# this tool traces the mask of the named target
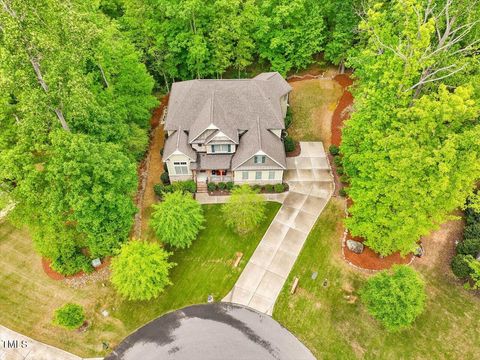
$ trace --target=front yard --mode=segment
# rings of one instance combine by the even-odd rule
[[[215,301],[220,301],[230,290],[280,207],[278,203],[268,202],[266,209],[266,219],[252,234],[242,237],[225,227],[220,205],[204,205],[207,228],[202,230],[198,238],[189,249],[176,251],[170,260],[178,264],[171,272],[170,277],[173,283],[159,298],[148,302],[130,302],[119,299],[107,279],[108,274],[104,274],[104,279],[87,283],[78,288],[69,287],[64,281],[54,281],[48,278],[42,270],[39,256],[34,251],[31,240],[26,232],[15,229],[8,222],[0,222],[0,278],[2,285],[0,289],[0,301],[2,308],[0,315],[0,323],[14,330],[36,339],[85,357],[103,355],[110,351],[104,351],[102,343],[108,343],[111,349],[132,331],[149,321],[169,311],[193,304],[206,302],[209,294],[213,295]],[[66,302],[75,302],[84,306],[90,326],[86,332],[69,331],[60,329],[51,325],[53,311]],[[237,268],[232,267],[238,251],[244,254],[242,260]],[[111,314],[106,318],[100,314],[104,308]]]
[[[478,324],[480,309],[480,302],[478,298],[464,290],[452,281],[453,275],[446,275],[441,264],[426,268],[421,262],[413,263],[427,284],[427,303],[425,311],[415,322],[412,328],[398,333],[388,333],[374,319],[370,317],[358,298],[358,290],[367,277],[346,264],[341,257],[340,240],[343,232],[342,219],[344,206],[342,200],[332,199],[322,214],[309,236],[305,245],[275,306],[273,317],[292,332],[309,347],[317,358],[326,359],[474,359],[480,351],[480,331]],[[294,276],[298,276],[300,280],[296,293],[291,296],[290,291]],[[318,274],[316,281],[310,278],[315,270]]]

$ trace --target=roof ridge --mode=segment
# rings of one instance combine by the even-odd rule
[[[258,134],[259,148],[262,152],[263,151],[262,146],[262,139],[260,131],[260,122],[258,114],[257,117],[257,130]]]
[[[258,86],[257,81],[262,81],[257,79],[258,80],[254,81],[253,82],[257,88],[260,92],[265,101],[267,102],[272,111],[272,112],[276,119],[282,123],[282,119],[279,119],[275,110],[271,102],[268,98],[266,98],[264,93],[262,89]],[[254,80],[256,79],[251,79]]]

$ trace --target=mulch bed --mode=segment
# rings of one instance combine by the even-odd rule
[[[295,157],[300,155],[301,153],[301,149],[300,142],[296,142],[295,145],[295,149],[293,151],[289,152],[286,153],[286,156],[289,157]]]
[[[343,248],[343,253],[346,261],[357,267],[368,270],[379,270],[388,269],[392,266],[396,264],[407,264],[411,262],[414,254],[410,254],[405,257],[402,257],[399,252],[395,253],[383,258],[366,246],[365,245],[364,250],[361,254],[357,254],[347,249],[346,244]],[[347,232],[346,240],[353,240],[362,242],[365,240],[360,237],[353,237]]]
[[[350,116],[349,112],[344,110],[353,104],[354,100],[352,94],[346,89],[353,84],[350,74],[340,74],[335,76],[334,80],[344,88],[344,92],[337,105],[332,117],[332,122],[331,127],[332,131],[331,138],[331,142],[333,145],[340,146],[341,142],[341,130],[343,126],[344,121],[348,119]]]
[[[66,276],[59,273],[52,269],[50,265],[51,261],[45,258],[42,258],[42,267],[46,275],[50,278],[54,280],[60,280],[76,278],[89,274],[86,274],[82,271],[73,275],[70,275]],[[103,259],[102,263],[99,267],[95,268],[93,272],[97,272],[106,267],[110,264],[110,258],[105,258],[107,259]]]

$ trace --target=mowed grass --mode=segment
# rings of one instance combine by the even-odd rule
[[[343,205],[338,199],[332,199],[310,234],[305,245],[275,306],[273,317],[292,332],[311,349],[315,356],[320,359],[477,359],[480,352],[480,299],[467,292],[436,269],[429,270],[420,268],[420,273],[426,283],[428,298],[425,311],[415,322],[411,328],[397,333],[389,333],[369,315],[358,297],[358,290],[368,276],[351,268],[341,259],[340,244],[343,228],[340,220],[343,214]],[[299,287],[294,295],[289,294],[295,276],[300,276]],[[312,280],[311,276],[314,271],[318,272],[317,280]],[[329,282],[326,287],[322,286],[325,279]]]
[[[189,249],[177,251],[170,257],[177,265],[169,274],[173,285],[166,288],[164,293],[157,299],[146,302],[129,302],[118,297],[108,280],[89,283],[82,288],[76,289],[67,286],[64,281],[54,281],[47,277],[42,270],[40,257],[35,252],[29,235],[24,231],[16,229],[7,222],[0,222],[0,280],[2,285],[0,289],[0,324],[38,340],[58,347],[84,357],[104,355],[110,351],[103,351],[102,341],[108,343],[111,349],[136,328],[165,313],[188,305],[206,302],[209,294],[213,295],[216,301],[220,301],[230,290],[280,207],[278,203],[268,202],[266,220],[248,236],[240,236],[225,227],[220,205],[205,205],[206,227]],[[55,309],[67,302],[75,302],[84,306],[90,326],[85,333],[63,330],[50,324]],[[237,268],[232,267],[238,251],[244,254],[242,260]],[[104,318],[100,313],[104,308],[110,312],[110,316]]]
[[[343,92],[342,88],[336,81],[327,79],[312,79],[293,82],[290,85],[294,88],[290,94],[290,103],[293,119],[292,125],[287,131],[295,140],[302,141],[322,141],[327,144],[330,142],[331,124],[331,116]]]

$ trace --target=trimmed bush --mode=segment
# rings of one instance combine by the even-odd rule
[[[195,181],[191,180],[188,180],[184,181],[180,181],[173,183],[173,186],[174,190],[179,191],[181,191],[185,193],[195,193],[197,189],[197,185],[196,185]]]
[[[210,181],[207,185],[208,192],[209,191],[215,191],[217,189],[217,185],[215,183],[211,182]]]
[[[90,259],[80,252],[80,249],[77,249],[73,252],[67,252],[59,253],[59,257],[52,259],[50,266],[53,270],[63,275],[73,275],[78,273],[82,271],[86,273],[91,273],[93,270]]]
[[[234,188],[234,183],[231,181],[230,181],[226,183],[226,189],[230,191]]]
[[[456,248],[457,254],[468,255],[475,257],[480,253],[480,238],[466,238],[466,239],[458,244]]]
[[[329,151],[332,156],[336,156],[340,154],[340,150],[338,146],[334,145],[330,145],[329,150]]]
[[[59,308],[55,311],[53,320],[53,324],[67,329],[72,330],[79,328],[84,323],[85,319],[85,315],[82,306],[72,303],[68,303],[63,306]]]
[[[346,192],[345,188],[341,188],[339,191],[339,195],[343,197],[346,197],[347,196],[347,192]]]
[[[342,167],[337,167],[336,170],[338,175],[343,175],[344,173],[344,168]]]
[[[284,143],[285,151],[287,152],[291,152],[295,150],[295,141],[290,136],[286,136],[284,139]]]
[[[405,328],[411,325],[417,316],[423,312],[425,305],[426,294],[425,293],[425,285],[417,272],[408,266],[402,265],[394,265],[391,271],[383,271],[369,278],[366,283],[360,291],[361,298],[367,307],[369,313],[382,323],[388,331],[397,331]]]
[[[334,163],[337,167],[341,167],[343,163],[342,157],[340,155],[336,155],[335,157],[334,155]]]
[[[161,181],[164,185],[166,185],[170,184],[170,181],[168,171],[167,173],[166,171],[162,173],[160,177]]]
[[[265,185],[264,190],[265,188],[265,191],[269,192],[273,192],[274,190],[274,186],[270,184],[266,184],[268,185]]]
[[[221,190],[225,190],[226,188],[226,183],[224,182],[219,182],[218,184],[218,188]]]
[[[164,172],[167,172],[168,174],[168,167],[166,163],[164,163],[163,166]]]
[[[341,175],[343,176],[339,176],[341,177],[339,178],[342,183],[347,184],[349,183],[349,177],[346,175]]]
[[[255,191],[259,192],[262,188],[262,186],[258,184],[254,184],[251,188]]]
[[[466,260],[466,256],[461,254],[458,254],[452,259],[451,266],[452,271],[456,277],[463,279],[467,278],[470,274],[471,273],[471,269],[467,261]]]
[[[163,156],[164,150],[164,149],[163,147],[160,151],[160,155]]]
[[[275,184],[274,186],[274,190],[276,193],[280,193],[284,191],[285,189],[285,188],[284,184],[280,183],[279,184]]]
[[[464,230],[464,239],[480,239],[480,222],[476,222],[478,223],[473,223],[469,225],[466,226]]]
[[[291,112],[291,108],[289,107],[288,107],[285,119],[285,128],[288,129],[291,125],[293,121],[293,117]]]

